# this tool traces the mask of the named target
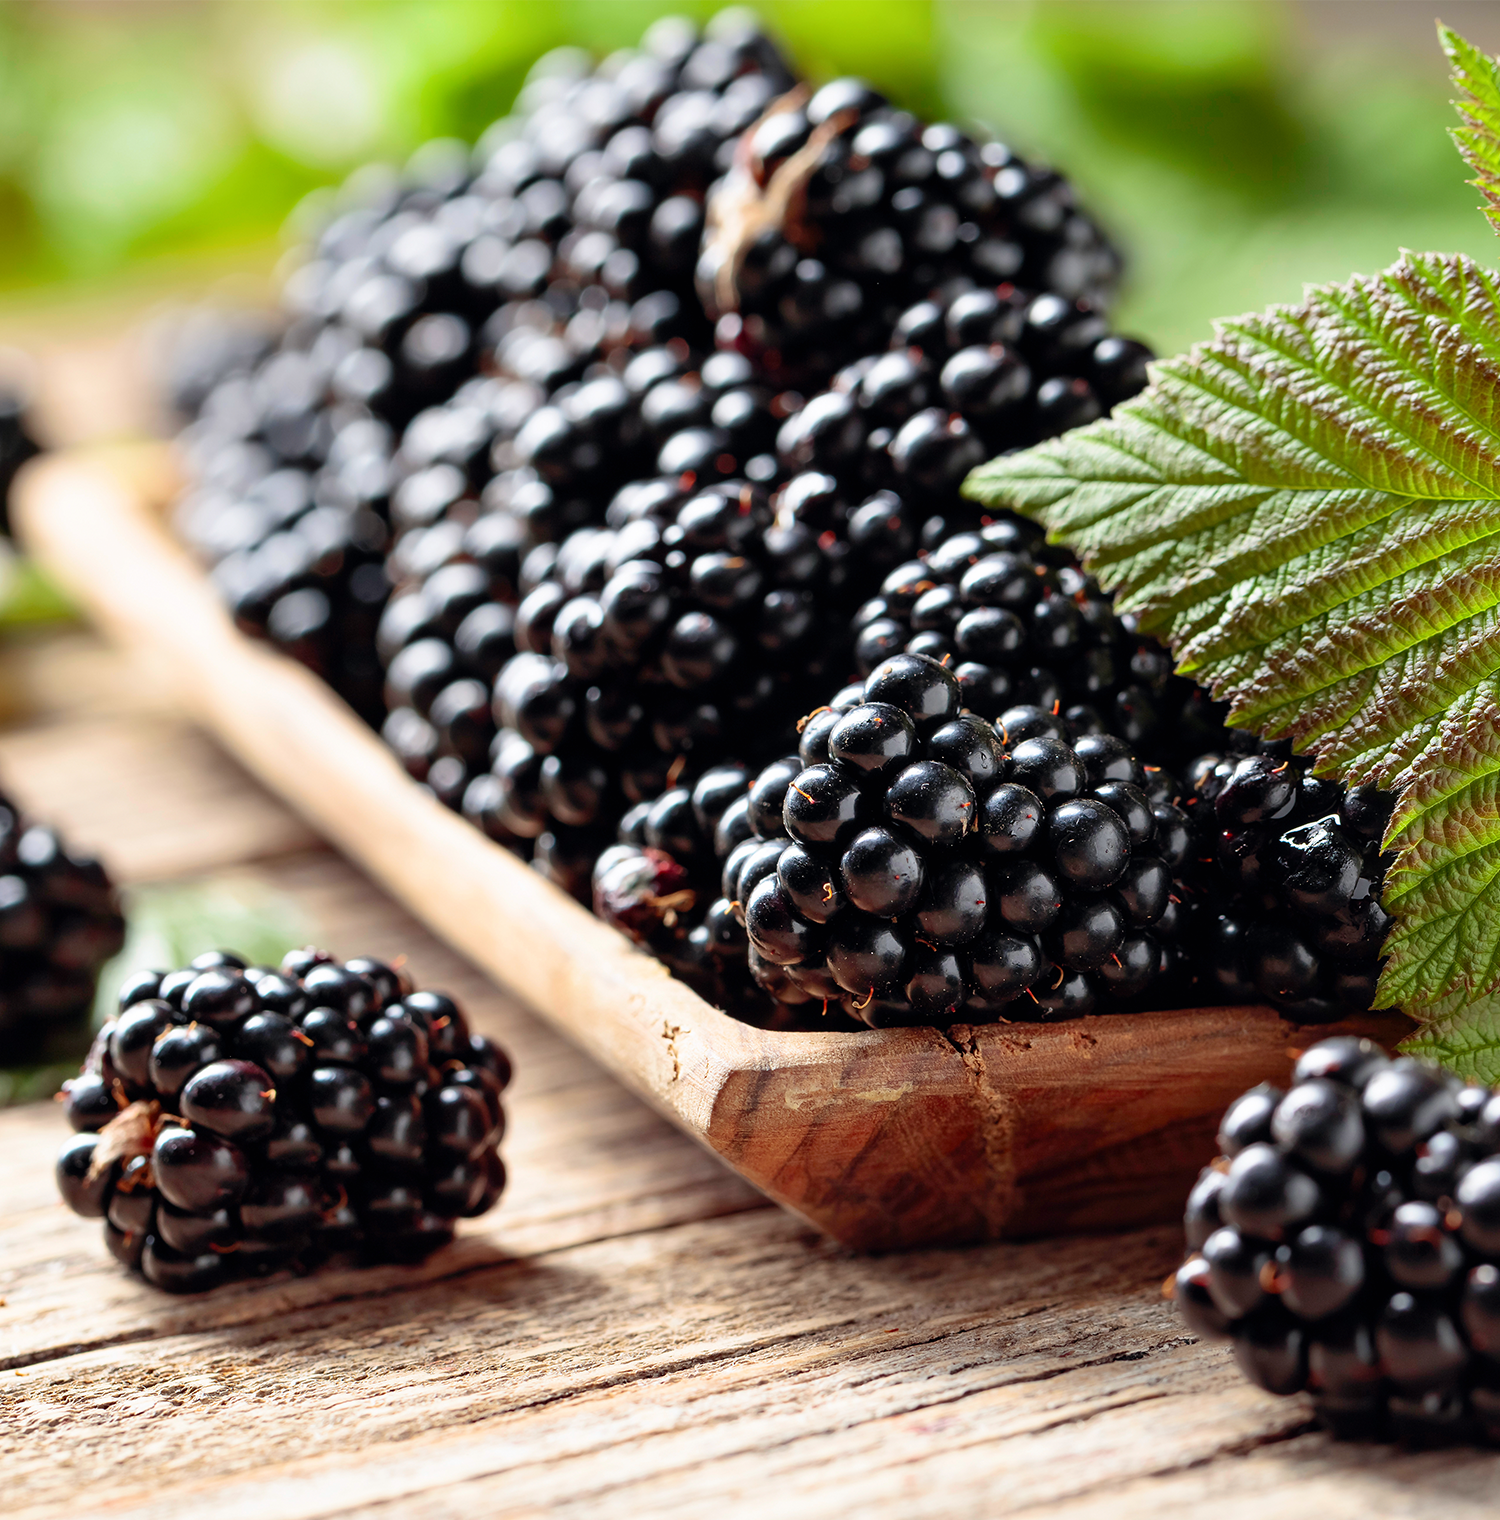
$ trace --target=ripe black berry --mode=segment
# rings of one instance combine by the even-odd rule
[[[292,952],[275,973],[224,954],[198,958],[182,985],[216,1022],[187,1022],[187,1013],[143,993],[164,990],[174,977],[157,972],[128,984],[121,1013],[100,1033],[83,1072],[66,1086],[66,1111],[77,1133],[59,1156],[56,1178],[65,1203],[85,1217],[105,1217],[107,1245],[119,1259],[168,1292],[202,1291],[234,1276],[314,1263],[332,1252],[357,1248],[407,1261],[450,1239],[453,1219],[484,1213],[498,1196],[504,1177],[495,1149],[505,1127],[501,1099],[510,1064],[489,1040],[469,1034],[460,1009],[443,994],[417,992],[391,967],[369,958],[338,964],[321,952]]]
[[[1303,1024],[1327,1023],[1375,1004],[1382,945],[1392,921],[1379,902],[1388,860],[1379,849],[1392,798],[1366,789],[1352,808],[1358,827],[1343,821],[1348,795],[1340,784],[1311,775],[1308,760],[1283,753],[1285,746],[1250,742],[1252,753],[1202,755],[1188,768],[1194,784],[1184,800],[1196,837],[1178,849],[1186,898],[1204,931],[1192,937],[1196,970],[1209,995],[1233,1002],[1269,1001]]]
[[[956,684],[938,662],[902,652],[808,720],[807,765],[778,760],[750,783],[742,801],[725,803],[716,834],[722,896],[707,909],[702,928],[674,936],[669,952],[681,966],[697,933],[703,937],[694,977],[710,964],[722,993],[740,964],[783,1010],[839,1003],[849,1017],[872,1026],[957,1020],[1066,1018],[1166,994],[1171,868],[1129,829],[1145,795],[1129,780],[1101,780],[1095,791],[1081,754],[1040,722],[1016,743],[996,724],[956,710]],[[641,939],[640,911],[615,902],[616,880],[660,881],[670,860],[682,882],[712,882],[701,845],[656,860],[624,843],[594,884],[607,915]],[[1097,775],[1143,775],[1128,749],[1089,749]],[[1111,808],[1105,788],[1129,791]],[[724,832],[729,819],[744,819],[744,831]]]
[[[1312,1047],[1300,1057],[1289,1092],[1257,1088],[1232,1104],[1221,1127],[1222,1158],[1204,1171],[1188,1200],[1185,1229],[1190,1257],[1174,1278],[1174,1295],[1188,1327],[1206,1339],[1229,1339],[1244,1375],[1269,1391],[1285,1395],[1307,1389],[1316,1414],[1338,1436],[1429,1443],[1500,1439],[1488,1368],[1500,1341],[1500,1169],[1495,1131],[1482,1120],[1492,1096],[1420,1061],[1390,1060],[1368,1041],[1340,1037]],[[1442,1196],[1428,1196],[1430,1162],[1440,1156],[1448,1172]]]
[[[704,255],[697,268],[700,293],[709,310],[720,315],[720,338],[802,374],[828,370],[848,338],[890,331],[902,309],[942,288],[973,291],[974,303],[946,324],[955,347],[1018,342],[1025,324],[1020,312],[996,299],[995,286],[1010,281],[1064,293],[1044,335],[1024,345],[1044,371],[1071,342],[1079,350],[1104,338],[1103,332],[1083,332],[1072,305],[1076,298],[1107,299],[1118,271],[1117,257],[1090,222],[1075,209],[1069,187],[1057,175],[1031,168],[998,144],[981,144],[949,124],[922,126],[858,80],[828,83],[806,102],[785,96],[737,146],[731,171],[710,199]],[[999,412],[1012,402],[1022,358],[1005,352],[992,357],[982,348],[942,371],[942,394]],[[1127,388],[1142,367],[1137,347],[1098,355],[1103,388]],[[941,307],[900,317],[902,346],[944,331],[944,312]],[[889,384],[898,394],[912,388],[895,377]],[[795,206],[796,214],[772,215],[779,206]]]
[[[29,822],[9,799],[0,794],[0,1066],[75,1058],[87,1044],[87,1022],[99,969],[123,944],[125,926],[111,882],[98,860],[69,850],[52,829]],[[158,989],[145,982],[132,988],[135,1001],[155,996]],[[4,405],[0,397],[0,476],[4,457]],[[132,1082],[144,1079],[144,1059],[132,1062]]]

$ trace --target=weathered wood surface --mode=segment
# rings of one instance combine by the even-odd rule
[[[235,1287],[197,1300],[170,1300],[127,1278],[105,1254],[96,1224],[74,1219],[52,1198],[51,1157],[65,1127],[50,1105],[0,1113],[0,1510],[17,1520],[373,1517],[684,1517],[1051,1517],[1094,1520],[1200,1513],[1221,1520],[1493,1515],[1500,1457],[1474,1452],[1422,1455],[1336,1446],[1311,1429],[1303,1403],[1273,1399],[1243,1384],[1224,1349],[1193,1344],[1158,1291],[1180,1248],[1174,1229],[873,1257],[848,1254],[773,1207],[440,944],[335,854],[300,849],[224,864],[301,902],[337,951],[408,952],[422,981],[450,986],[518,1061],[505,1154],[513,1181],[498,1209],[425,1265]],[[160,707],[129,716],[130,687],[112,654],[74,649],[78,668],[109,692],[142,755],[158,747],[164,763],[119,770],[88,718],[65,710],[0,736],[0,771],[28,806],[71,806],[48,788],[46,759],[115,803],[99,813],[102,849],[135,813],[158,818],[164,859],[237,810],[293,837],[285,809],[242,777],[221,787],[181,788],[170,757],[196,745],[223,777],[233,766]],[[3,769],[10,753],[36,755],[24,775]]]
[[[203,574],[165,533],[153,505],[172,483],[163,451],[142,449],[44,460],[23,479],[15,514],[27,541],[121,645],[174,682],[185,702],[249,768],[433,928],[765,1192],[848,1245],[875,1249],[1167,1221],[1177,1209],[1193,1174],[1209,1157],[1217,1114],[1244,1087],[1288,1074],[1291,1048],[1310,1039],[1267,1009],[1204,1009],[1043,1025],[822,1034],[757,1032],[713,1009],[602,923],[411,783],[384,745],[308,672],[237,633]],[[1402,1027],[1387,1018],[1358,1026],[1390,1036]]]

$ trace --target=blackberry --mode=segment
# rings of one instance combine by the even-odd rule
[[[1500,1440],[1500,1103],[1491,1089],[1463,1083],[1426,1061],[1389,1059],[1369,1041],[1344,1037],[1316,1044],[1299,1058],[1290,1090],[1254,1088],[1229,1107],[1220,1130],[1221,1157],[1202,1173],[1189,1198],[1185,1218],[1188,1258],[1168,1285],[1189,1328],[1206,1339],[1228,1340],[1245,1377],[1275,1394],[1309,1393],[1317,1417],[1338,1437],[1433,1443]]]
[[[786,742],[797,716],[847,660],[846,619],[829,601],[830,577],[826,549],[804,528],[776,524],[766,492],[749,481],[727,481],[697,491],[678,478],[637,483],[619,494],[609,507],[610,528],[579,531],[562,545],[545,578],[529,592],[516,612],[517,652],[494,681],[495,734],[489,768],[468,784],[464,810],[496,838],[536,838],[541,869],[573,892],[586,896],[592,860],[625,810],[730,755],[756,765]],[[552,853],[559,844],[569,853],[562,861]]]
[[[279,969],[249,966],[227,952],[209,952],[181,972],[140,974],[123,988],[118,1014],[101,1029],[80,1075],[65,1085],[65,1108],[75,1133],[58,1158],[57,1179],[64,1201],[82,1217],[103,1217],[108,1249],[158,1288],[174,1292],[205,1291],[235,1277],[311,1267],[334,1253],[358,1249],[371,1258],[416,1260],[451,1239],[455,1219],[480,1216],[498,1199],[506,1177],[497,1149],[505,1123],[501,1097],[511,1072],[506,1055],[486,1036],[472,1035],[458,1006],[444,994],[416,991],[402,973],[370,958],[339,964],[320,950],[289,953]]]
[[[68,848],[53,829],[26,819],[9,799],[0,794],[0,1066],[75,1056],[87,1041],[86,1030],[100,968],[123,947],[125,927],[115,890],[100,861]]]
[[[1185,807],[1193,819],[1197,838],[1194,864],[1184,875],[1185,894],[1201,930],[1193,938],[1198,975],[1208,995],[1220,1002],[1270,1002],[1300,1024],[1327,1023],[1370,1008],[1375,1001],[1382,946],[1393,921],[1379,901],[1389,860],[1380,848],[1395,798],[1370,787],[1347,789],[1338,782],[1312,774],[1310,759],[1292,755],[1285,742],[1258,742],[1232,734],[1233,750],[1201,756],[1189,766]]]
[[[868,1026],[1011,1020],[1037,1022],[1162,1003],[1181,979],[1173,873],[1188,822],[1168,800],[1177,787],[1163,772],[1147,773],[1122,740],[1092,733],[1069,743],[1063,721],[1042,709],[1017,707],[994,723],[964,709],[962,686],[943,665],[925,655],[894,655],[804,724],[799,752],[774,763],[722,815],[716,830],[722,897],[707,910],[720,960],[742,953],[757,984],[775,1000],[793,1005],[832,1002]]]
[[[592,906],[596,914],[657,958],[677,977],[709,1002],[747,1019],[759,998],[745,968],[743,950],[725,956],[705,918],[705,908],[713,899],[702,869],[705,854],[694,841],[693,849],[672,854],[658,847],[628,841],[610,845],[599,854],[591,873]],[[677,800],[679,788],[662,795],[669,806]]]
[[[1063,432],[1141,389],[1149,350],[1128,340],[1105,336],[1097,315],[1080,305],[1067,306],[1064,330],[1078,334],[1076,343],[1061,342],[1051,331],[1059,298],[1035,296],[1004,286],[943,291],[903,312],[891,337],[841,366],[828,388],[804,404],[793,392],[773,396],[772,409],[788,414],[776,437],[782,512],[848,540],[852,573],[875,578],[960,531],[976,529],[991,519],[961,498],[960,487],[968,472],[988,456]],[[1125,345],[1139,356],[1133,368],[1107,379],[1094,351]],[[1049,404],[1057,381],[1086,403],[1072,411]],[[971,384],[973,365],[995,371],[987,388]],[[1028,525],[1025,530],[1039,546],[1041,537]]]
[[[705,307],[719,318],[719,340],[753,354],[765,368],[799,374],[831,373],[857,340],[864,347],[889,332],[901,310],[951,284],[993,288],[1001,282],[1099,305],[1108,299],[1119,274],[1119,258],[1093,223],[1076,208],[1071,187],[1059,175],[1027,164],[1000,143],[980,143],[950,124],[923,125],[860,80],[835,79],[812,95],[802,86],[776,100],[734,149],[732,169],[712,195],[698,285]]]
[[[214,564],[211,576],[242,633],[271,642],[323,678],[368,722],[378,722],[382,713],[380,675],[372,643],[389,588],[382,563],[389,532],[379,510],[341,496],[334,483],[291,467],[270,471],[231,495],[208,485],[190,492],[178,506],[178,524],[185,537]],[[361,446],[378,432],[370,425],[345,430]]]
[[[1058,564],[1033,526],[1004,519],[946,537],[924,556],[895,566],[855,616],[855,658],[862,675],[897,652],[921,654],[947,664],[960,684],[965,708],[991,721],[1017,703],[1060,714],[1070,736],[1106,732],[1118,735],[1138,752],[1167,764],[1179,764],[1205,740],[1221,736],[1220,709],[1187,680],[1174,675],[1171,657],[1161,645],[1134,630],[1133,619],[1118,616],[1096,582],[1072,563]]]
[[[1078,725],[1117,731],[1151,758],[1177,765],[1222,736],[1221,709],[1174,672],[1168,652],[1115,612],[1096,584],[1028,522],[982,517],[958,496],[964,475],[984,457],[1090,419],[1047,411],[1038,398],[1063,371],[1089,395],[1089,417],[1144,385],[1144,348],[1128,376],[1100,365],[1095,350],[1110,352],[1128,340],[1101,336],[1097,320],[1078,306],[1059,314],[1057,298],[989,289],[924,301],[903,316],[889,352],[868,355],[840,370],[831,388],[791,414],[778,433],[778,515],[834,537],[850,591],[867,598],[855,618],[860,673],[899,649],[950,660],[962,676],[968,706],[990,718],[1014,702],[1066,706]],[[1006,406],[954,381],[951,371],[970,360],[997,365],[1009,376]]]

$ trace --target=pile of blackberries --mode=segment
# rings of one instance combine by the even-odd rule
[[[1294,756],[1285,741],[1257,742],[1242,735],[1225,734],[1233,750],[1200,756],[1187,770],[1191,787],[1184,801],[1200,836],[1195,862],[1184,874],[1183,892],[1200,922],[1195,938],[1207,995],[1222,1003],[1270,1002],[1299,1024],[1323,1024],[1372,1007],[1377,1000],[1381,950],[1393,920],[1379,900],[1389,858],[1380,850],[1395,798],[1372,787],[1345,788],[1341,783],[1313,775],[1309,759]]]
[[[1099,709],[1092,718],[1140,744],[1169,735],[1174,759],[1197,751],[1217,734],[1215,716],[1187,682],[1173,680],[1166,652],[1118,619],[1090,580],[1042,545],[1037,530],[1008,519],[967,535],[949,532],[955,520],[975,517],[957,496],[963,474],[1006,434],[974,391],[958,398],[975,416],[926,403],[944,398],[919,340],[941,359],[950,327],[956,342],[989,336],[1000,355],[1001,306],[1020,333],[1043,330],[1046,302],[977,291],[913,312],[901,349],[859,360],[813,401],[770,389],[741,355],[719,352],[694,369],[688,353],[653,347],[631,358],[621,380],[597,379],[584,387],[615,420],[633,399],[658,472],[617,490],[600,526],[577,526],[584,509],[556,513],[561,484],[520,469],[489,482],[475,511],[456,466],[445,465],[452,487],[423,497],[438,515],[414,517],[403,487],[392,508],[403,531],[387,570],[400,587],[382,621],[378,646],[387,666],[385,734],[413,775],[504,842],[545,837],[543,865],[564,880],[554,825],[612,829],[625,805],[660,792],[660,773],[678,759],[693,772],[729,756],[756,768],[789,745],[792,723],[851,669],[819,688],[805,652],[816,643],[822,668],[846,658],[848,628],[791,639],[774,626],[757,631],[759,692],[746,686],[743,661],[720,661],[691,685],[713,710],[706,723],[633,726],[654,732],[657,752],[630,758],[631,741],[588,734],[596,753],[627,757],[614,798],[590,787],[591,806],[526,809],[519,818],[502,796],[529,789],[550,743],[515,721],[514,676],[495,680],[507,656],[515,651],[528,694],[545,686],[541,661],[551,661],[553,686],[572,681],[571,711],[591,703],[635,712],[653,687],[688,705],[654,666],[652,641],[600,636],[600,611],[575,600],[598,594],[622,555],[696,587],[699,566],[675,560],[670,512],[680,501],[737,492],[756,504],[741,515],[733,543],[683,544],[751,562],[732,590],[707,588],[709,603],[688,610],[721,617],[740,596],[808,625],[798,598],[814,593],[822,613],[857,614],[863,672],[896,647],[958,657],[971,706],[991,717],[1016,700]],[[1018,430],[1052,432],[1067,421],[1034,405],[1052,363],[1015,361]],[[1078,343],[1027,341],[1034,356],[1055,351],[1079,368],[1110,343],[1084,311],[1068,308]],[[1005,549],[1016,553],[1008,580],[959,590],[962,574]],[[591,644],[581,655],[552,616],[567,598]],[[972,624],[973,649],[952,647],[958,617],[977,608]],[[1115,374],[1110,400],[1144,383],[1140,364],[1128,379]],[[730,709],[755,711],[754,724],[725,724]],[[590,457],[618,458],[623,449],[598,446]]]
[[[1108,400],[1115,398],[1092,355],[1103,330],[1087,302],[1107,295],[1119,262],[1072,203],[1065,183],[948,127],[921,127],[857,81],[837,81],[808,103],[774,45],[746,14],[723,12],[703,32],[669,19],[596,67],[570,49],[540,60],[509,115],[471,152],[450,141],[427,144],[400,175],[366,169],[353,176],[287,287],[285,328],[273,342],[253,327],[198,340],[174,376],[174,394],[193,419],[180,442],[196,484],[179,512],[184,534],[208,559],[240,626],[307,662],[389,737],[415,774],[454,807],[483,770],[447,719],[471,711],[472,681],[493,682],[521,596],[549,575],[548,555],[527,556],[602,521],[605,505],[627,484],[665,477],[685,490],[736,479],[774,490],[814,452],[820,397],[779,458],[776,433],[804,402],[750,330],[764,315],[715,326],[694,288],[707,205],[730,194],[736,151],[766,180],[795,148],[789,129],[819,136],[819,162],[806,196],[762,232],[805,253],[805,241],[863,250],[848,271],[871,298],[859,323],[837,322],[838,346],[821,375],[886,348],[898,316],[914,299],[936,304],[942,335],[912,318],[898,336],[923,367],[948,362],[949,327],[962,346],[1018,344],[1003,386],[970,381],[958,402],[933,387],[930,402],[986,414],[1050,382],[1055,349]],[[385,683],[379,667],[433,636],[449,643],[456,689],[432,712],[408,700],[410,665],[421,664],[420,692],[433,686],[430,648]],[[913,534],[939,504],[911,502],[903,554],[856,543],[847,570],[867,566],[856,599],[915,546]],[[931,489],[934,440],[914,437],[892,451],[892,468],[916,494]],[[878,436],[889,412],[923,400],[876,378],[868,422]],[[810,272],[803,258],[771,305],[793,314]],[[819,495],[804,478],[778,513],[821,514]],[[975,455],[947,449],[946,497]],[[1061,309],[1031,322],[1031,292],[1052,292]],[[1123,395],[1141,364],[1136,357],[1112,372]],[[1010,325],[968,309],[1000,300]],[[1043,400],[1041,430],[1069,419]]]
[[[1209,973],[1176,948],[1181,914],[1213,908],[1214,1000],[1274,997],[1301,1019],[1348,1006],[1374,977],[1383,922],[1371,856],[1347,906],[1324,904],[1316,929],[1285,929],[1307,892],[1248,881],[1244,838],[1225,889],[1229,845],[1204,839],[1206,799],[1169,781],[1196,753],[1227,752],[1218,709],[1072,562],[1019,520],[987,517],[959,493],[978,462],[1089,421],[1144,387],[1149,351],[1104,321],[1119,261],[1061,179],[946,125],[923,125],[856,80],[805,90],[754,22],[725,12],[704,32],[671,20],[597,66],[567,50],[539,62],[510,115],[475,148],[429,143],[402,174],[357,174],[288,286],[286,325],[275,341],[247,328],[176,388],[195,418],[182,440],[198,481],[181,514],[246,632],[266,635],[321,673],[381,730],[415,781],[575,895],[600,902],[719,1002],[839,1000],[868,1021],[1021,1015],[1017,998],[981,991],[970,940],[935,938],[913,917],[901,956],[854,988],[778,949],[725,875],[719,823],[692,800],[728,772],[749,783],[798,745],[798,721],[896,655],[930,657],[958,692],[953,720],[1010,744],[1121,745],[1150,808],[1187,806],[1198,824],[1191,860],[1152,856],[1176,881],[1158,918],[1118,917],[1085,956],[1036,940],[1037,971],[1018,999],[1050,1016],[1177,995]],[[645,819],[694,821],[667,850]],[[1231,946],[1237,928],[1260,947],[1253,968]],[[834,944],[862,909],[812,936]],[[1296,934],[1321,957],[1313,975],[1297,956]],[[1136,855],[1161,843],[1138,818]],[[915,965],[942,967],[912,992]]]
[[[26,820],[12,802],[0,795],[0,1067],[65,1055],[74,1060],[87,1039],[87,1024],[100,968],[122,948],[126,928],[112,883],[98,859],[69,850],[54,829]]]
[[[1258,1086],[1230,1105],[1219,1131],[1221,1158],[1203,1172],[1188,1201],[1185,1222],[1190,1257],[1174,1278],[1175,1301],[1191,1330],[1208,1339],[1230,1339],[1238,1365],[1251,1381],[1276,1394],[1308,1391],[1319,1417],[1336,1435],[1426,1443],[1479,1439],[1500,1442],[1500,1097],[1483,1086],[1465,1085],[1433,1064],[1411,1059],[1390,1060],[1368,1041],[1339,1037],[1311,1047],[1297,1062],[1290,1091]]]
[[[620,375],[634,350],[662,344],[708,346],[712,328],[690,293],[707,187],[724,166],[719,151],[792,82],[789,70],[754,23],[726,14],[705,35],[671,19],[651,27],[641,48],[613,55],[596,69],[571,49],[547,56],[531,73],[514,115],[496,124],[473,152],[448,140],[426,144],[401,174],[358,172],[285,290],[286,328],[274,344],[223,342],[173,388],[194,417],[179,441],[194,485],[178,516],[184,536],[215,566],[215,577],[240,626],[311,665],[373,724],[383,717],[374,630],[391,585],[381,563],[408,529],[429,527],[440,516],[474,516],[482,488],[509,501],[519,489],[529,521],[597,521],[591,502],[649,468],[652,457]],[[408,546],[392,564],[400,583],[425,563]]]
[[[456,1219],[478,1217],[497,1201],[506,1179],[497,1149],[505,1128],[502,1094],[511,1073],[506,1055],[485,1036],[471,1034],[456,1002],[443,993],[416,991],[403,973],[368,957],[339,963],[324,952],[309,949],[290,952],[278,968],[248,966],[228,952],[207,952],[181,971],[139,973],[121,991],[119,1013],[100,1031],[82,1073],[65,1085],[65,1111],[76,1133],[57,1159],[57,1181],[65,1203],[83,1217],[104,1218],[106,1246],[122,1262],[168,1292],[202,1291],[237,1277],[311,1266],[333,1254],[355,1251],[373,1259],[418,1260],[451,1239]]]

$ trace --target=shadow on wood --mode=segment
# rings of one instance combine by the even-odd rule
[[[553,1023],[754,1185],[850,1247],[877,1249],[1164,1221],[1179,1211],[1193,1172],[1211,1156],[1216,1118],[1231,1097],[1259,1080],[1285,1080],[1294,1050],[1331,1031],[1299,1031],[1266,1008],[1209,1009],[1086,1019],[1058,1026],[1008,1025],[822,1034],[760,1032],[712,1008],[617,934],[412,783],[378,738],[308,671],[236,631],[202,572],[163,529],[158,511],[176,487],[166,450],[147,446],[38,460],[20,480],[15,515],[26,543],[109,634],[162,669],[192,711],[238,759],[441,936]],[[1410,1028],[1403,1019],[1367,1017],[1357,1026],[1390,1044]]]

